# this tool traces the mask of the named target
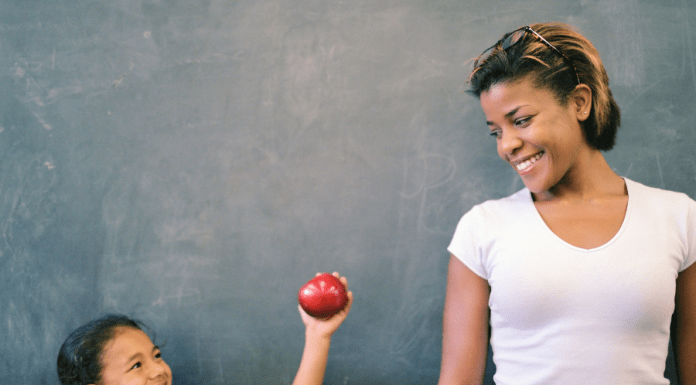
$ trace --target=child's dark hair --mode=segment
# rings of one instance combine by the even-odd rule
[[[586,139],[591,146],[603,151],[611,150],[615,143],[616,134],[620,123],[620,110],[612,95],[607,74],[597,51],[590,41],[567,25],[559,23],[542,23],[530,25],[532,29],[542,36],[562,54],[565,58],[557,53],[532,33],[528,33],[517,43],[503,49],[501,41],[495,45],[488,56],[476,58],[469,82],[471,86],[469,93],[478,98],[493,85],[518,81],[530,75],[535,87],[551,90],[561,105],[567,105],[568,99],[578,83],[586,84],[592,91],[592,107],[589,117],[582,124]]]
[[[102,362],[101,361],[103,352],[106,346],[115,336],[119,327],[127,327],[142,330],[139,323],[125,316],[117,314],[109,314],[91,321],[75,330],[70,334],[61,347],[57,360],[57,367],[58,375],[62,385],[78,385],[97,384],[101,383]]]

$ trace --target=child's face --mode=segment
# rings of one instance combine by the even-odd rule
[[[171,370],[161,357],[160,349],[152,343],[150,339],[143,331],[129,327],[122,327],[116,330],[115,337],[106,345],[102,359],[102,377],[103,385],[171,385],[172,377]]]

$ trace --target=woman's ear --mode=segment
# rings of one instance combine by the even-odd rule
[[[571,94],[571,98],[570,103],[579,121],[585,121],[589,116],[591,112],[592,104],[592,90],[585,84],[578,84]]]

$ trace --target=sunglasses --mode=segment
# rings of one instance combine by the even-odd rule
[[[484,62],[489,57],[490,57],[495,47],[500,44],[503,51],[513,46],[522,40],[527,33],[531,33],[533,35],[555,52],[562,57],[564,61],[573,71],[577,84],[580,84],[580,80],[575,67],[573,63],[570,59],[538,33],[528,26],[525,26],[506,34],[503,38],[487,49],[478,57],[474,63],[474,67],[478,68],[480,63]]]

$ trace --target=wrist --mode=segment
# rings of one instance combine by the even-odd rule
[[[307,329],[305,335],[305,340],[306,344],[319,345],[330,345],[331,339],[331,334],[326,334],[315,330]]]

